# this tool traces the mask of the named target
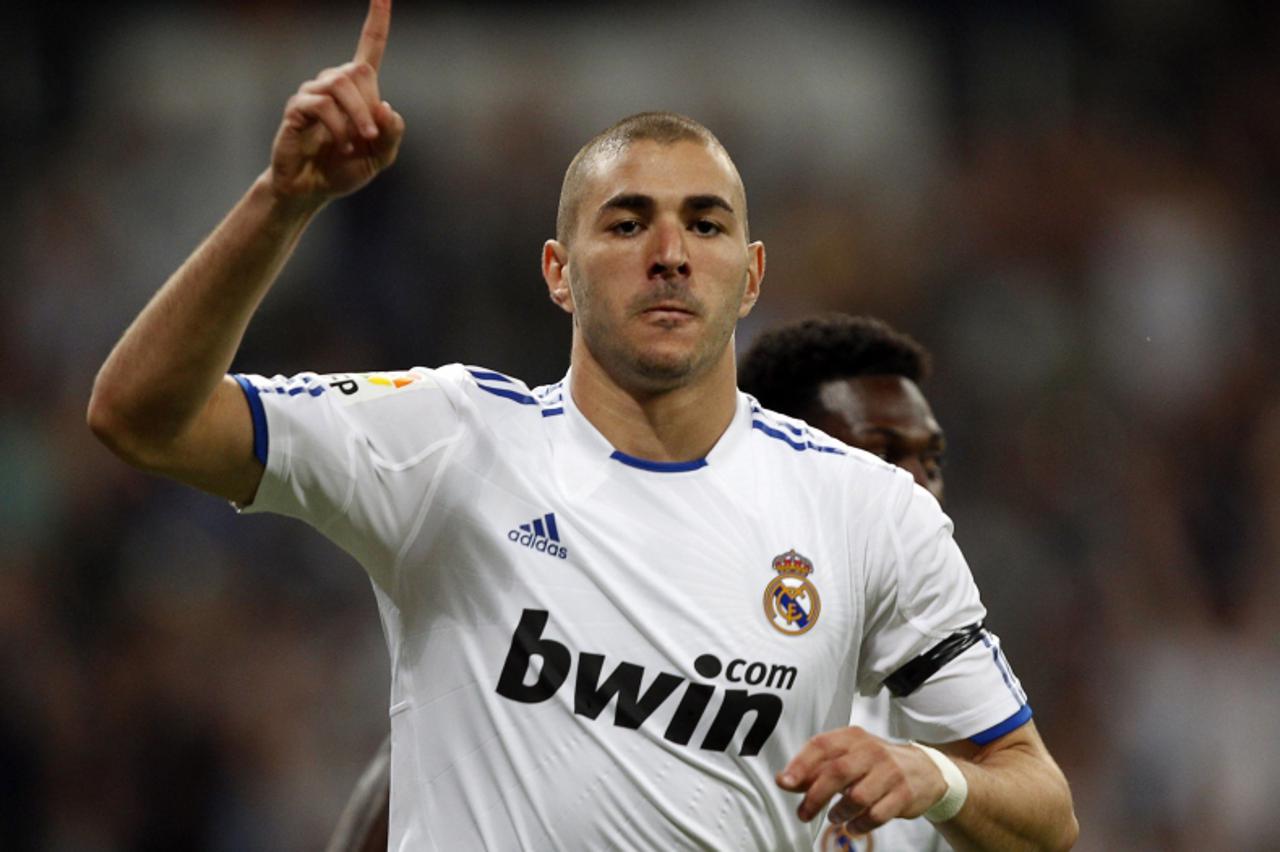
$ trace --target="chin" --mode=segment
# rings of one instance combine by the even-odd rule
[[[615,351],[609,360],[614,367],[609,371],[618,376],[629,376],[631,381],[649,389],[677,385],[690,373],[691,361],[687,353],[665,352],[646,348],[642,349],[629,348]]]
[[[699,357],[699,347],[671,340],[639,345],[632,341],[630,345],[615,345],[622,342],[615,339],[613,346],[606,346],[596,351],[596,357],[609,373],[635,390],[651,393],[660,393],[678,388],[689,383],[705,365]]]
[[[633,366],[633,372],[637,377],[652,383],[671,386],[678,385],[690,375],[691,371],[690,366],[687,360],[674,360],[646,358],[636,361]]]

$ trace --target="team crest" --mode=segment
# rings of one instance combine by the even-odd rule
[[[793,549],[774,558],[771,566],[779,574],[766,587],[763,598],[764,612],[770,624],[780,632],[790,635],[798,635],[806,632],[817,622],[821,609],[821,602],[816,588],[808,578],[814,569],[811,561]]]

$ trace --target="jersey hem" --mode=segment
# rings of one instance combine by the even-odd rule
[[[998,724],[968,738],[972,742],[977,745],[985,745],[1024,725],[1032,719],[1033,713],[1029,705],[1024,704],[1020,709],[1011,716]]]

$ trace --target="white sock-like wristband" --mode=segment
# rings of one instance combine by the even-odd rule
[[[922,815],[928,820],[936,823],[948,821],[956,816],[965,803],[968,793],[967,779],[959,768],[949,757],[935,749],[912,740],[910,744],[921,750],[938,767],[948,787],[944,795]]]

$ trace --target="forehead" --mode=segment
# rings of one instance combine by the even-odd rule
[[[637,140],[617,149],[598,153],[585,171],[582,199],[588,213],[592,213],[607,200],[621,194],[650,195],[657,203],[670,202],[678,204],[686,197],[698,195],[717,195],[727,199],[739,214],[745,202],[743,188],[736,170],[726,153],[716,146],[693,140],[682,140],[667,144],[649,140]]]
[[[930,433],[940,431],[930,406],[917,385],[907,377],[892,375],[854,377],[825,382],[818,388],[818,400],[826,411],[838,416],[854,429],[871,426],[889,428],[901,431],[925,431]]]

